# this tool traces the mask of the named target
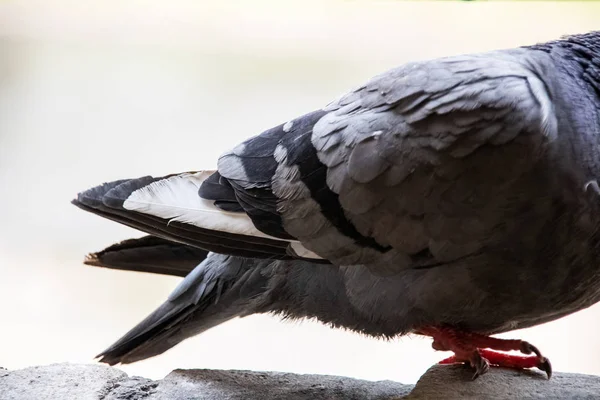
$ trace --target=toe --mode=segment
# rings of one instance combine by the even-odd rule
[[[471,366],[475,369],[475,372],[471,379],[474,380],[480,376],[488,372],[490,367],[489,361],[486,358],[482,357],[478,351],[476,351],[471,358],[470,362]]]
[[[538,365],[537,368],[538,368],[543,371],[546,372],[548,379],[550,379],[552,375],[552,367],[550,362],[547,358],[543,357],[542,358],[542,359]]]
[[[529,354],[533,353],[540,358],[544,358],[543,357],[541,353],[537,347],[526,341],[521,341],[520,351],[525,354]]]

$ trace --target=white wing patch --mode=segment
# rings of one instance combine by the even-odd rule
[[[267,235],[256,228],[247,214],[223,211],[215,206],[212,201],[202,199],[197,193],[202,182],[216,171],[201,171],[194,173],[186,173],[172,176],[156,182],[135,191],[124,201],[123,207],[128,210],[151,215],[172,221],[184,223],[210,230],[256,237],[262,237],[290,243],[294,253],[302,257],[321,259],[318,255],[305,248],[299,241],[291,241]]]
[[[299,241],[290,241],[290,246],[294,254],[300,257],[306,258],[319,259],[324,259],[313,252],[304,247]]]

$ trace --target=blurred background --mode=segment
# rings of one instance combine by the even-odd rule
[[[161,303],[180,279],[100,269],[82,265],[84,254],[141,233],[84,212],[69,204],[77,192],[105,181],[149,174],[160,174],[214,167],[218,155],[243,139],[323,105],[377,73],[407,61],[524,45],[600,28],[600,2],[485,2],[263,1],[18,1],[4,0],[0,2],[0,311],[0,366],[11,369],[58,362],[93,362],[93,356],[110,344]],[[315,322],[282,322],[270,316],[254,316],[226,323],[153,359],[122,367],[127,373],[159,379],[175,368],[203,368],[269,370],[341,375],[372,380],[390,379],[413,384],[427,368],[449,354],[432,351],[430,340],[408,337],[386,342],[323,326]],[[558,321],[500,336],[524,338],[540,347],[559,371],[600,374],[600,305]]]

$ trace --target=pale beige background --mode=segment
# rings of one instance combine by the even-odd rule
[[[79,191],[106,180],[214,167],[216,156],[245,137],[323,105],[373,75],[408,60],[521,45],[600,28],[600,3],[489,3],[299,2],[267,1],[229,2],[133,1],[119,2],[60,1],[18,2],[4,0],[0,2],[0,280],[0,367],[15,368],[55,362],[92,362],[92,357],[160,304],[179,279],[98,269],[81,265],[83,254],[140,233],[75,209],[68,201]],[[122,368],[129,373],[158,378],[175,368],[208,368],[270,370],[343,375],[374,380],[389,379],[414,383],[426,368],[448,354],[431,351],[429,340],[408,337],[386,343],[322,326],[315,322],[283,323],[269,316],[255,316],[222,325],[179,346],[164,355]],[[600,307],[594,307],[562,320],[504,336],[520,336],[538,345],[551,359],[557,370],[600,374]]]

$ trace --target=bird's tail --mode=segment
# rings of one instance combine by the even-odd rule
[[[159,274],[185,277],[208,256],[208,252],[199,248],[148,235],[140,238],[126,240],[112,245],[98,252],[92,253],[85,257],[84,263],[88,265],[120,270],[144,272]]]
[[[207,257],[180,283],[165,302],[117,341],[98,355],[99,361],[112,365],[131,363],[161,354],[187,338],[198,334],[250,310],[248,303],[266,290],[266,279],[257,263],[269,263],[268,260],[249,259],[218,254],[209,253]]]

